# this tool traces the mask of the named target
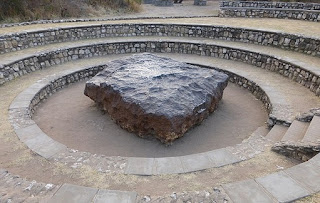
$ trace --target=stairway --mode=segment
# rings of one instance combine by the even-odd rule
[[[299,120],[294,120],[290,126],[290,127],[281,126],[276,124],[266,136],[266,138],[276,142],[272,148],[272,150],[285,155],[291,157],[304,161],[308,160],[317,154],[320,150],[320,116],[314,116],[310,123],[298,121]]]
[[[320,80],[320,58],[311,56],[296,52],[288,51],[278,48],[262,46],[257,38],[254,44],[230,41],[229,36],[223,40],[196,37],[180,37],[150,36],[144,32],[145,36],[115,37],[77,40],[33,47],[0,55],[0,70],[4,67],[17,72],[16,77],[44,68],[53,68],[71,71],[101,65],[110,60],[129,54],[146,51],[139,45],[144,44],[154,46],[155,53],[169,56],[182,61],[219,69],[247,79],[247,83],[235,80],[238,85],[251,90],[247,87],[248,83],[253,83],[263,89],[272,106],[270,114],[290,127],[276,123],[269,132],[264,129],[259,134],[267,133],[265,138],[274,143],[273,151],[305,161],[312,159],[305,164],[301,164],[286,171],[253,180],[248,180],[238,183],[231,183],[223,186],[232,200],[237,200],[248,195],[244,202],[254,202],[253,195],[259,195],[267,201],[289,201],[312,194],[308,191],[316,192],[320,191],[319,184],[305,186],[306,190],[296,183],[299,179],[302,184],[308,175],[312,174],[314,179],[320,175],[314,168],[319,165],[319,154],[317,160],[311,158],[320,151],[320,116],[314,116],[310,123],[293,120],[298,113],[303,113],[313,107],[319,107],[320,103],[319,97],[315,96],[316,90],[309,91],[310,84]],[[231,149],[240,156],[241,160],[248,159],[257,154],[257,152],[265,146],[264,139],[254,139],[254,143],[249,141],[246,146],[239,145]],[[65,192],[76,191],[76,194],[81,194],[82,188],[75,187],[65,184],[55,195],[52,199],[53,203],[64,198]],[[192,47],[183,51],[169,50],[174,46],[181,44]],[[290,71],[297,67],[302,71],[295,80],[290,75]],[[201,50],[209,45],[212,49],[209,56],[203,56]],[[122,46],[126,43],[133,45],[123,52],[112,46]],[[33,65],[31,60],[44,59],[39,66]],[[302,83],[299,79],[308,78],[309,85]],[[200,162],[199,156],[194,156],[191,161]],[[106,49],[98,53],[99,48],[109,46],[110,50]],[[93,197],[99,189],[90,190]],[[104,191],[101,195],[111,196],[109,192]],[[308,174],[298,173],[305,170],[310,170]],[[46,59],[45,56],[54,56],[52,60]],[[279,67],[284,68],[284,72],[277,71]],[[289,196],[293,191],[299,191],[293,196]],[[30,69],[24,70],[26,65],[30,65]],[[268,185],[271,181],[279,184]],[[51,25],[43,25],[40,30]],[[0,83],[4,76],[0,74]],[[220,54],[213,50],[221,50]],[[309,76],[310,72],[316,76]],[[256,60],[263,57],[262,61]],[[266,62],[266,66],[260,65]],[[296,187],[288,187],[293,185]]]

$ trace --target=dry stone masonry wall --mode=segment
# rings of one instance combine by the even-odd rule
[[[147,52],[154,53],[172,53],[191,54],[214,57],[244,62],[265,69],[276,72],[291,79],[296,82],[301,84],[308,88],[318,96],[320,95],[320,74],[312,72],[292,63],[277,57],[254,52],[211,44],[169,41],[137,41],[133,42],[119,42],[100,44],[94,44],[86,46],[66,48],[36,55],[0,67],[0,85],[15,78],[34,71],[69,61],[91,57],[112,54],[137,53]]]
[[[28,108],[28,116],[32,117],[36,110],[36,109],[40,103],[48,98],[53,94],[58,91],[74,83],[91,78],[101,71],[108,67],[108,65],[99,65],[97,66],[89,67],[76,71],[68,71],[62,76],[50,81],[43,86],[40,91],[36,93],[32,99]],[[262,88],[253,81],[247,79],[237,74],[224,70],[219,69],[212,67],[205,66],[197,64],[192,64],[205,68],[215,69],[229,75],[229,81],[239,86],[248,90],[258,99],[262,101],[269,114],[272,110],[272,105],[270,99]],[[274,120],[276,124],[282,121]]]
[[[183,37],[191,37],[227,40],[258,44],[268,46],[272,46],[280,48],[304,53],[320,57],[320,39],[298,35],[260,30],[256,30],[219,26],[200,25],[162,24],[119,24],[107,25],[104,24],[100,25],[65,28],[61,28],[31,32],[18,33],[0,36],[0,54],[48,44],[63,42],[98,38],[119,37],[142,36],[160,36]]]
[[[313,10],[320,10],[320,4],[318,3],[312,3],[292,2],[278,2],[258,1],[222,1],[220,5],[220,7],[246,7],[265,8],[275,8],[290,9],[294,9]]]
[[[248,1],[242,2],[244,1],[223,1],[220,5],[220,17],[252,17],[275,18],[284,18],[302,20],[313,21],[320,22],[320,4],[316,3],[303,3],[281,2],[262,2],[256,1],[252,2]]]

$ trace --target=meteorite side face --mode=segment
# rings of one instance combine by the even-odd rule
[[[229,77],[225,74],[214,70],[201,68],[167,58],[145,53],[146,54],[138,54],[131,57],[120,60],[116,60],[107,64],[108,67],[99,73],[86,83],[85,94],[100,105],[121,127],[137,134],[141,137],[154,136],[164,143],[170,143],[174,140],[180,137],[192,127],[198,124],[217,108],[218,103],[222,99],[223,91],[227,85]]]

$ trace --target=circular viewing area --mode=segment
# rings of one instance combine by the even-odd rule
[[[264,126],[267,119],[267,113],[262,103],[258,100],[248,91],[230,83],[224,92],[223,98],[220,103],[217,110],[199,125],[189,131],[181,138],[175,141],[171,146],[167,146],[157,140],[144,139],[119,127],[110,117],[96,106],[95,102],[83,94],[85,82],[80,82],[58,92],[51,96],[48,100],[41,104],[34,115],[34,120],[44,132],[55,140],[71,148],[89,152],[95,154],[102,154],[108,156],[143,157],[166,157],[187,155],[209,151],[234,145],[241,143],[243,139],[248,138],[259,126]]]
[[[242,1],[220,0],[65,0],[61,1],[33,0],[0,1],[0,203],[32,202],[57,203],[142,203],[213,202],[222,203],[292,202],[303,203],[320,202],[320,3],[313,0]]]

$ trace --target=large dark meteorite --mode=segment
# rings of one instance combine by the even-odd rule
[[[141,137],[153,136],[165,143],[170,143],[174,140],[184,135],[185,132],[193,126],[198,124],[217,108],[218,103],[222,97],[224,88],[228,85],[228,75],[218,72],[214,70],[201,68],[167,58],[145,53],[134,55],[132,57],[120,60],[116,60],[107,64],[108,67],[99,73],[86,83],[85,94],[96,102],[123,128],[131,132],[137,133]]]

